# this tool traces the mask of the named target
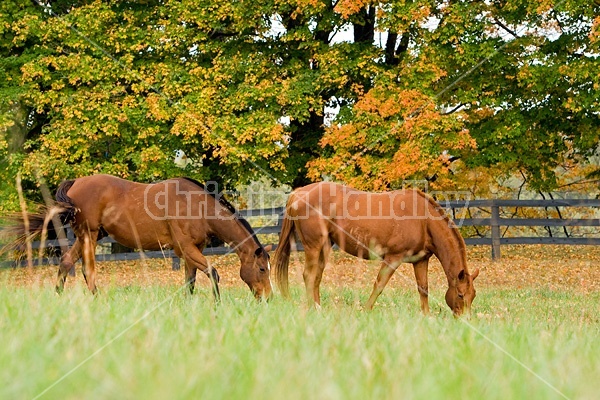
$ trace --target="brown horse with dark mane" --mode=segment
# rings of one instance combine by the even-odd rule
[[[61,257],[56,288],[61,293],[68,273],[79,259],[83,257],[83,274],[90,291],[96,293],[95,251],[97,240],[106,235],[110,235],[118,242],[128,247],[146,250],[173,249],[176,255],[185,260],[185,278],[192,294],[194,290],[197,269],[206,274],[211,281],[215,298],[219,299],[218,274],[202,254],[202,250],[211,236],[215,236],[231,245],[241,260],[240,276],[257,298],[270,297],[271,291],[269,257],[250,226],[225,199],[208,191],[202,184],[189,178],[177,178],[150,184],[137,183],[108,175],[93,175],[63,182],[59,187],[56,194],[57,203],[45,212],[29,215],[29,234],[41,233],[54,215],[59,215],[63,223],[70,223],[76,236],[73,247]],[[26,233],[22,218],[15,230],[21,233]]]
[[[370,310],[400,263],[412,263],[420,296],[422,313],[429,314],[428,293],[428,261],[433,254],[440,260],[448,281],[448,289],[445,296],[446,302],[456,316],[470,310],[475,294],[473,283],[480,271],[469,274],[466,263],[466,249],[464,241],[457,228],[433,199],[418,190],[403,190],[381,193],[368,193],[330,182],[320,182],[296,189],[290,196],[287,202],[280,240],[275,256],[276,283],[284,296],[289,296],[288,267],[292,240],[295,232],[303,244],[306,260],[303,276],[309,304],[320,304],[319,288],[324,268],[333,244],[337,244],[345,252],[364,259],[379,258],[383,261],[372,292],[365,306]]]

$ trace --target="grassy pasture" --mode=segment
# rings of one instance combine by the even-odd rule
[[[470,267],[483,269],[476,286],[478,293],[471,318],[454,319],[443,302],[445,279],[437,262],[432,265],[430,275],[432,317],[422,317],[418,310],[418,298],[410,266],[401,267],[370,313],[359,307],[367,298],[378,267],[376,262],[364,262],[335,253],[322,283],[323,307],[320,311],[306,309],[300,283],[302,255],[298,254],[291,267],[293,301],[277,298],[268,304],[256,304],[239,279],[236,257],[216,257],[211,260],[221,273],[223,301],[216,309],[211,300],[207,279],[201,279],[199,293],[190,297],[180,286],[184,273],[170,271],[168,261],[102,264],[99,269],[100,295],[95,298],[87,293],[80,275],[70,280],[63,296],[53,294],[55,267],[1,271],[0,281],[0,399],[37,398],[274,398],[297,399],[395,398],[410,399],[460,398],[597,399],[600,371],[600,249],[589,247],[529,247],[502,248],[506,259],[492,265],[486,249],[469,249]]]

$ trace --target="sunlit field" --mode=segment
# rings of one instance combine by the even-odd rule
[[[442,299],[447,285],[439,263],[431,263],[430,280],[432,316],[422,317],[411,267],[402,265],[370,313],[360,307],[367,298],[378,269],[377,262],[366,262],[335,253],[322,281],[323,307],[319,310],[306,309],[301,281],[302,253],[297,254],[291,267],[292,301],[276,298],[268,304],[257,303],[237,275],[238,267],[235,256],[210,258],[222,276],[222,304],[214,306],[206,277],[199,276],[199,291],[191,297],[182,287],[183,271],[170,271],[170,260],[100,264],[98,280],[101,292],[95,297],[88,293],[80,273],[68,280],[64,295],[58,297],[53,290],[56,267],[0,271],[0,398],[121,398],[237,398],[318,399],[377,398],[426,399],[437,398],[508,399],[597,398],[600,349],[600,249],[593,247],[503,247],[503,261],[491,263],[487,248],[469,248],[469,266],[483,270],[476,282],[477,293],[471,318],[454,319]]]

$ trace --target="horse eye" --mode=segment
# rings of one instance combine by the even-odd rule
[[[458,297],[462,299],[463,297],[464,299],[464,294],[462,293],[458,293]]]

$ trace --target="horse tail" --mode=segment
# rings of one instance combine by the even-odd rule
[[[14,239],[0,249],[0,253],[12,250],[22,249],[27,242],[30,242],[40,236],[45,236],[50,232],[55,232],[63,226],[75,220],[75,216],[78,210],[70,197],[66,194],[75,181],[69,180],[62,183],[59,187],[56,194],[57,203],[51,206],[39,206],[37,211],[33,213],[14,213],[6,217],[7,224],[2,230],[2,236]]]
[[[72,200],[67,194],[67,193],[75,182],[75,180],[66,180],[61,183],[58,188],[55,195],[57,202],[62,203],[66,203],[72,205],[73,205],[73,201]]]
[[[279,241],[275,254],[275,278],[277,286],[283,297],[288,298],[290,297],[289,289],[288,272],[289,260],[291,249],[291,239],[295,232],[295,228],[294,221],[289,216],[288,209],[286,208]]]

